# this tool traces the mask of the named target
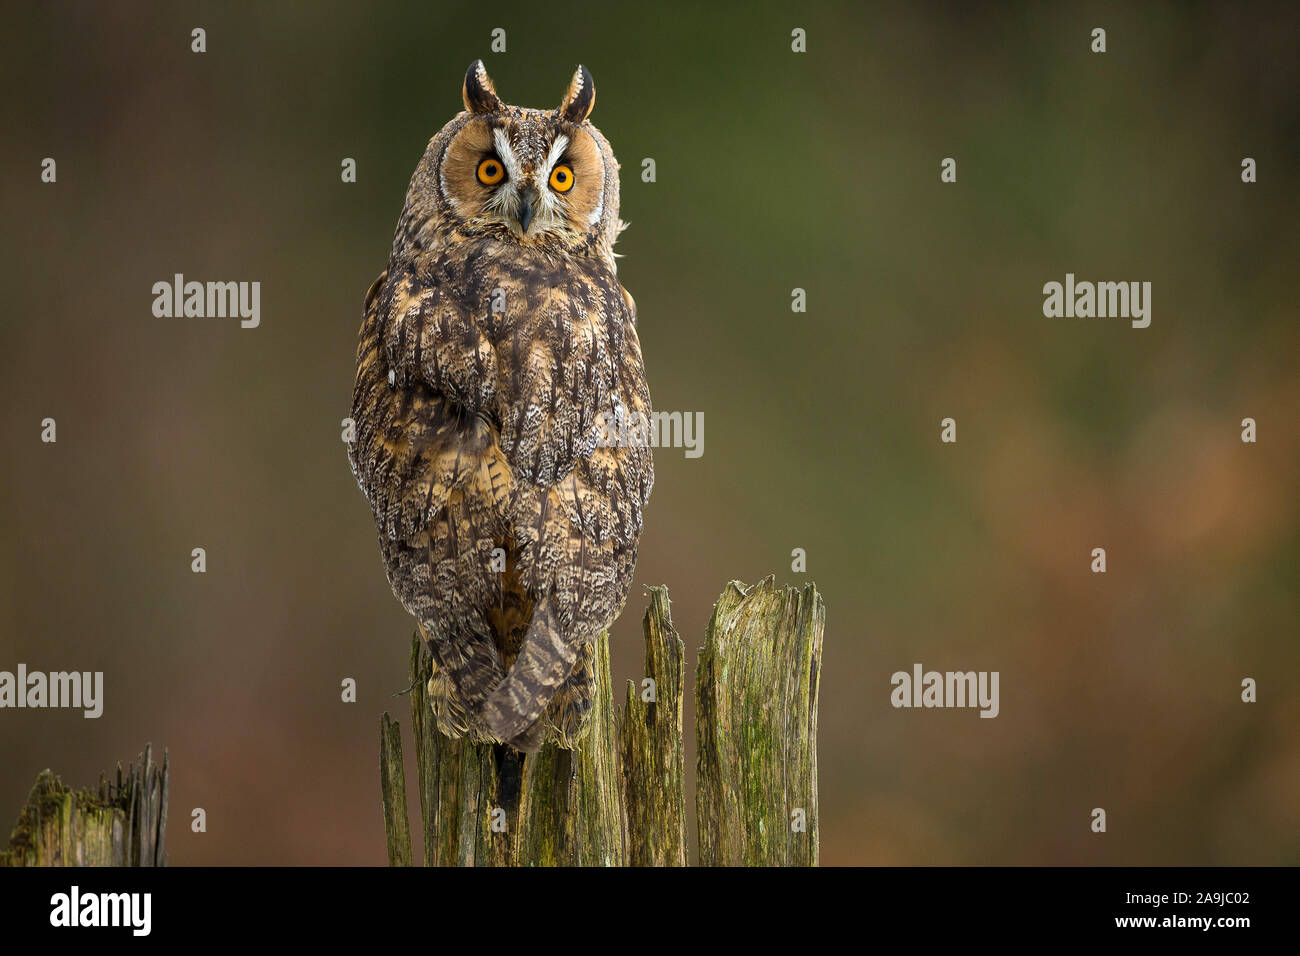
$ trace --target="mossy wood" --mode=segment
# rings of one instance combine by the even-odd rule
[[[701,864],[712,865],[808,866],[817,864],[819,848],[816,746],[818,693],[825,611],[816,587],[777,589],[771,576],[749,589],[733,580],[716,603],[697,668],[697,828]]]
[[[0,866],[166,866],[165,842],[170,762],[166,750],[161,767],[153,762],[151,746],[147,746],[138,765],[123,769],[119,762],[113,781],[101,775],[97,789],[73,791],[48,769],[40,774],[20,815],[6,850],[0,852]]]
[[[527,758],[505,748],[445,738],[434,727],[425,692],[431,665],[418,635],[413,636],[410,662],[412,719],[426,865],[685,865],[687,861],[682,703],[685,690],[686,650],[672,623],[667,588],[651,588],[644,620],[644,677],[628,682],[621,712],[614,711],[607,634],[596,640],[597,693],[591,728],[578,750],[565,752],[549,744]],[[697,669],[697,826],[701,864],[817,865],[816,713],[824,608],[816,587],[776,589],[771,576],[750,589],[734,581],[719,598]],[[381,793],[390,865],[412,864],[400,727],[387,713],[381,720]]]

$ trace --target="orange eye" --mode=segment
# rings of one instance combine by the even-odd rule
[[[556,192],[563,193],[568,191],[572,188],[574,181],[574,177],[572,169],[566,165],[558,165],[553,168],[549,178],[549,184]]]
[[[503,180],[505,173],[504,168],[501,162],[494,158],[488,158],[481,161],[477,169],[477,178],[484,185],[495,185]]]

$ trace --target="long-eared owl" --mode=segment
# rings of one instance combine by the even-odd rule
[[[400,603],[414,616],[434,662],[429,697],[441,732],[530,751],[550,739],[571,750],[582,737],[593,702],[592,642],[620,613],[631,583],[654,467],[647,442],[619,441],[617,423],[651,414],[633,300],[617,279],[613,246],[620,232],[618,164],[605,137],[588,120],[596,97],[590,73],[579,65],[558,109],[543,111],[505,105],[500,99],[480,60],[464,76],[464,108],[432,138],[411,180],[387,266],[366,294],[353,399],[355,439],[348,447],[352,471],[372,507],[389,582]]]

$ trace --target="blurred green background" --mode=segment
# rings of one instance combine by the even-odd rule
[[[828,608],[820,719],[822,861],[827,864],[1220,864],[1300,862],[1300,581],[1296,158],[1300,135],[1295,7],[1164,4],[1045,7],[648,4],[596,11],[562,4],[54,3],[4,11],[3,279],[0,668],[104,670],[106,714],[0,710],[0,828],[6,831],[42,767],[80,785],[151,741],[173,757],[169,851],[173,864],[382,863],[376,727],[385,708],[409,725],[404,689],[410,624],[385,582],[370,515],[348,469],[338,422],[348,413],[362,297],[386,259],[409,177],[428,140],[458,109],[462,73],[481,55],[507,102],[554,107],[578,61],[590,67],[599,93],[593,116],[624,165],[620,277],[634,296],[655,408],[705,413],[704,457],[660,450],[634,591],[614,632],[615,679],[640,676],[641,584],[666,583],[692,663],[714,600],[728,579],[818,582]],[[891,709],[889,675],[912,666],[1001,671],[1001,715]],[[1043,318],[1041,286],[1069,272],[1083,279],[1152,281],[1152,324]],[[192,279],[261,281],[262,327],[243,331],[233,319],[154,319],[151,286],[179,272]],[[1109,573],[1089,574],[1091,548],[1107,548]],[[957,419],[959,443],[939,443],[939,420]],[[957,158],[958,183],[939,183],[940,159]],[[1258,445],[1238,440],[1244,416],[1259,421]],[[1089,811],[1107,808],[1109,833],[1091,834]],[[1239,702],[1244,676],[1259,681],[1259,703]],[[342,678],[358,680],[359,703],[339,702]],[[1240,182],[1242,157],[1258,160],[1259,183]],[[58,184],[38,181],[44,156],[57,159]],[[793,547],[808,550],[807,576],[790,572]],[[807,289],[808,313],[791,314],[791,288]],[[1089,52],[1093,27],[1108,30],[1108,53]],[[44,417],[58,420],[58,444],[39,442]],[[207,810],[208,833],[189,832],[192,807]],[[507,53],[488,52],[493,27],[507,29]],[[790,52],[791,28],[807,29],[808,53]],[[342,158],[357,159],[358,183],[340,183]],[[190,53],[192,27],[207,29],[207,53]],[[207,548],[207,575],[189,571],[195,546]],[[640,182],[641,158],[656,159],[658,182]]]

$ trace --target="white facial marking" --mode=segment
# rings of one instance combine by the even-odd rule
[[[513,182],[517,182],[521,176],[520,166],[504,130],[496,127],[493,131],[493,139],[498,155],[504,164],[509,178]]]
[[[544,165],[543,177],[549,180],[549,174],[556,163],[569,143],[569,138],[564,135],[559,135],[552,145]]]
[[[603,214],[603,206],[605,187],[605,170],[603,164],[601,167],[601,181],[599,189],[597,193],[598,197],[598,201],[588,219],[588,225],[595,225],[601,218]],[[598,155],[603,155],[601,151],[599,143],[598,144],[592,136],[593,144]]]

